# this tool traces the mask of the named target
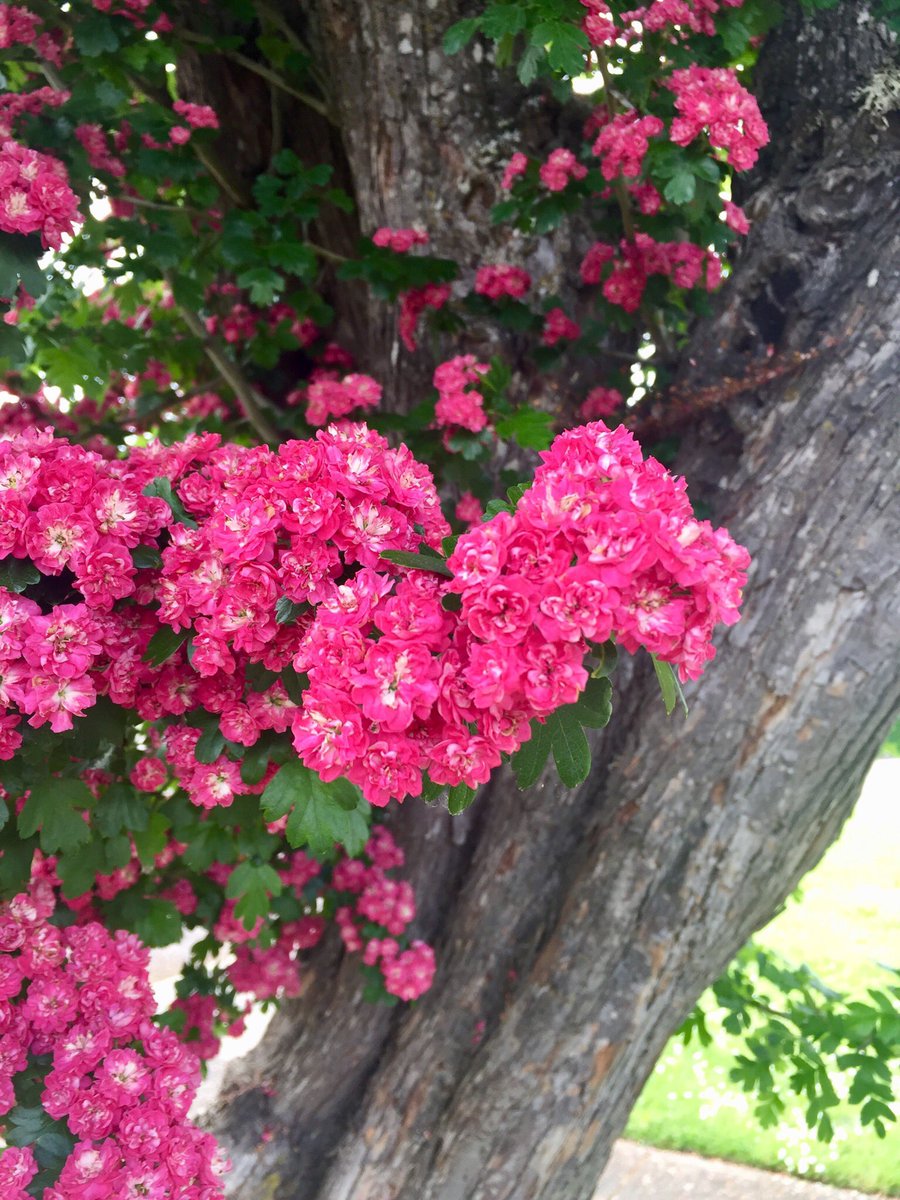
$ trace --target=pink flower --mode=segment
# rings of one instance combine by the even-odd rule
[[[565,189],[571,179],[579,180],[585,177],[588,169],[583,165],[578,163],[573,153],[569,150],[560,148],[551,152],[546,162],[540,167],[539,174],[541,181],[549,191],[560,191]]]
[[[531,276],[521,268],[510,266],[494,265],[477,268],[474,291],[495,300],[505,296],[517,299],[521,298],[531,286]]]
[[[505,190],[510,190],[516,178],[526,172],[528,165],[528,158],[523,152],[515,152],[505,168],[501,184],[501,187]]]
[[[577,323],[568,318],[561,308],[556,307],[552,309],[545,315],[544,324],[541,340],[546,346],[552,346],[561,340],[574,340],[581,336],[581,328]]]
[[[609,416],[623,405],[623,398],[620,392],[613,388],[596,387],[591,389],[579,410],[579,414],[586,422]]]
[[[723,205],[726,225],[734,231],[740,234],[746,235],[750,229],[750,223],[743,209],[730,201],[725,201]]]
[[[372,237],[372,242],[377,246],[391,249],[396,253],[406,253],[416,245],[427,245],[429,241],[428,233],[420,230],[408,228],[398,228],[383,227],[376,230]]]

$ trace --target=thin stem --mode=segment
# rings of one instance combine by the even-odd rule
[[[45,59],[40,58],[39,62],[41,70],[49,85],[57,92],[68,92],[66,86],[55,66]]]
[[[274,86],[270,85],[271,145],[269,164],[271,168],[276,157],[283,147],[283,122],[279,92]]]
[[[623,177],[619,172],[613,180],[613,189],[619,209],[626,239],[631,243],[635,243],[636,229],[630,196]],[[668,334],[646,302],[642,302],[639,311],[656,345],[662,349],[667,358],[674,357],[674,348]],[[596,47],[597,60],[604,86],[604,103],[610,118],[615,117],[617,110],[612,91],[612,84],[607,62],[602,47]]]
[[[352,260],[345,256],[314,243],[306,241],[304,245],[326,260],[338,263],[346,263]]]
[[[181,29],[179,36],[187,42],[207,47],[222,57],[235,62],[266,80],[271,84],[300,101],[334,124],[335,123],[326,104],[314,97],[290,85],[275,71],[238,51],[218,47],[213,39]]]
[[[179,304],[178,311],[190,331],[200,342],[207,357],[223,380],[232,390],[247,421],[264,442],[270,445],[277,445],[282,439],[264,411],[262,399],[220,342],[216,339],[209,337],[203,323],[196,313]]]
[[[310,75],[326,97],[328,93],[327,81],[316,65],[316,59],[311,50],[277,9],[262,0],[254,0],[254,6],[257,12],[261,26],[267,21],[278,29],[294,50],[308,60],[307,67]]]
[[[161,211],[194,215],[202,215],[202,210],[189,206],[148,200],[141,197],[124,194],[117,198],[123,203],[131,204],[137,207]]]
[[[309,50],[280,12],[262,0],[254,0],[254,6],[260,16],[265,18],[273,25],[277,27],[293,48],[301,53],[311,57]]]

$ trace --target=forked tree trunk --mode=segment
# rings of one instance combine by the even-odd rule
[[[413,1007],[371,1008],[361,1000],[356,966],[328,943],[308,971],[304,997],[285,1007],[216,1116],[215,1127],[235,1159],[230,1194],[246,1200],[589,1200],[612,1144],[667,1038],[753,930],[763,924],[838,833],[900,698],[900,621],[896,566],[900,445],[897,392],[900,315],[896,127],[862,110],[858,89],[869,85],[888,41],[857,3],[804,19],[793,13],[767,46],[757,80],[775,135],[753,186],[753,232],[712,318],[698,330],[682,376],[685,394],[743,375],[769,344],[771,378],[750,391],[729,385],[701,423],[683,431],[681,471],[755,558],[742,619],[691,696],[691,716],[666,718],[646,661],[623,671],[613,723],[596,742],[592,777],[574,794],[551,779],[523,795],[501,774],[467,814],[454,820],[412,801],[393,816],[421,902],[416,932],[435,942],[440,968],[433,989]],[[489,89],[473,85],[473,63],[449,68],[433,55],[450,6],[389,0],[321,0],[313,8],[336,85],[348,156],[365,224],[428,217],[439,186],[469,170],[490,123]],[[468,233],[471,262],[478,258],[481,208]],[[398,105],[398,71],[413,78]],[[476,109],[464,123],[463,101]]]

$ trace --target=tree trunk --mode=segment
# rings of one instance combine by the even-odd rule
[[[313,960],[302,999],[287,1005],[216,1116],[215,1127],[235,1160],[229,1194],[249,1200],[589,1200],[611,1147],[668,1036],[753,930],[762,925],[837,835],[900,699],[900,626],[894,557],[900,526],[896,497],[900,441],[896,402],[900,300],[896,129],[862,109],[858,89],[868,86],[888,40],[856,3],[804,18],[794,11],[766,46],[757,81],[774,133],[748,202],[755,228],[711,319],[696,331],[680,384],[710,411],[682,436],[681,471],[754,557],[742,621],[721,639],[720,654],[690,695],[691,716],[665,718],[648,662],[629,663],[616,684],[617,712],[596,746],[589,782],[571,794],[550,778],[525,795],[502,773],[463,817],[452,819],[412,801],[392,815],[421,903],[416,933],[435,942],[440,968],[432,991],[412,1007],[372,1008],[361,1001],[357,970],[332,942]],[[490,87],[477,88],[472,60],[449,68],[433,55],[448,14],[433,2],[321,0],[314,8],[345,110],[346,146],[365,225],[428,219],[449,178],[471,174],[479,136],[488,137]],[[453,228],[477,259],[485,205],[475,196],[470,230]],[[401,105],[391,99],[404,58],[415,85]]]

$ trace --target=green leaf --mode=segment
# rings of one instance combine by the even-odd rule
[[[689,169],[685,167],[674,174],[666,184],[663,190],[664,197],[675,205],[688,204],[694,197],[696,189],[696,177]]]
[[[251,303],[264,307],[271,305],[277,296],[284,289],[284,277],[279,273],[266,266],[255,266],[241,273],[237,278],[237,283],[240,287],[249,289]]]
[[[57,869],[63,885],[63,896],[69,899],[84,895],[89,892],[98,874],[106,872],[106,857],[102,842],[95,836],[85,844],[77,848],[77,852],[60,854],[57,864]]]
[[[428,804],[432,804],[447,791],[447,785],[436,783],[423,771],[421,797],[422,801]]]
[[[718,24],[717,30],[729,55],[734,58],[739,58],[747,48],[751,35],[746,26],[739,19],[733,18]]]
[[[74,25],[74,37],[77,48],[84,57],[97,57],[105,53],[115,52],[119,48],[120,40],[110,18],[98,14],[80,18]]]
[[[37,846],[35,842],[22,839],[10,823],[0,836],[0,848],[2,852],[0,859],[0,897],[8,899],[25,888],[28,882],[35,850]]]
[[[208,765],[215,762],[223,752],[225,747],[225,739],[219,728],[218,720],[206,728],[199,738],[194,750],[194,755],[197,762]]]
[[[256,864],[246,861],[239,864],[230,875],[226,885],[225,893],[228,898],[236,899],[235,915],[243,921],[245,928],[252,929],[257,919],[267,917],[270,910],[270,898],[282,894],[282,881],[273,867],[267,863]]]
[[[123,831],[132,832],[140,832],[147,829],[149,817],[148,797],[139,793],[130,785],[123,783],[114,783],[102,793],[92,814],[92,823],[104,837],[111,838]]]
[[[27,559],[20,559],[9,557],[0,561],[0,587],[15,593],[21,593],[28,587],[38,583],[42,577],[36,567]]]
[[[551,748],[551,740],[550,731],[544,723],[535,719],[531,721],[532,737],[520,747],[512,757],[511,763],[520,791],[530,787],[538,780],[543,770]]]
[[[455,23],[446,30],[443,40],[443,50],[448,55],[454,55],[467,45],[478,29],[481,19],[477,17],[464,19]]]
[[[132,832],[136,850],[142,866],[147,870],[154,866],[156,856],[160,854],[167,847],[170,824],[169,819],[161,812],[150,813],[146,827],[143,831]]]
[[[542,62],[546,60],[543,46],[531,45],[525,51],[519,61],[517,72],[518,79],[523,86],[529,86],[537,78]],[[498,215],[504,208],[504,204],[498,204],[492,212],[492,220],[498,221],[506,219],[506,215]],[[509,215],[514,215],[514,209]]]
[[[118,894],[114,902],[117,922],[136,933],[145,944],[151,947],[161,947],[180,941],[183,931],[183,922],[180,914],[171,901],[143,896],[134,890]]]
[[[671,715],[679,700],[687,717],[689,710],[682,688],[676,673],[671,665],[658,659],[655,655],[651,655],[665,706],[667,715]]]
[[[176,266],[180,261],[186,249],[184,240],[172,227],[157,229],[147,240],[147,258],[157,266],[165,270]]]
[[[576,76],[582,73],[585,67],[585,57],[590,51],[590,44],[584,32],[576,26],[562,21],[545,21],[537,25],[532,32],[532,45],[546,47],[548,60],[551,67],[570,76]]]
[[[275,619],[277,624],[292,624],[297,618],[308,606],[304,602],[299,603],[292,601],[288,596],[280,596],[276,603],[275,610]]]
[[[142,661],[152,666],[158,666],[166,661],[186,642],[189,635],[189,630],[175,630],[168,626],[162,626],[151,638],[146,650],[142,657]]]
[[[459,815],[471,806],[477,794],[477,789],[470,787],[463,782],[450,788],[447,800],[447,808],[451,815]]]
[[[565,707],[570,708],[582,726],[598,728],[607,726],[612,713],[612,686],[608,678],[592,678],[588,679],[585,689],[577,701],[572,705]]]
[[[21,836],[27,838],[40,829],[40,847],[47,853],[76,848],[90,841],[90,826],[83,820],[82,811],[93,806],[93,797],[86,785],[79,780],[68,778],[45,778],[32,783],[30,794],[18,818],[18,828]]]
[[[67,739],[71,747],[72,754],[85,760],[95,760],[100,757],[111,747],[121,747],[125,739],[127,722],[126,710],[115,704],[107,697],[101,696],[85,714],[73,719],[73,728]]]
[[[15,296],[20,280],[28,293],[39,299],[47,289],[47,274],[38,267],[38,261],[43,255],[44,251],[37,235],[14,234],[0,231],[0,295],[11,297]]]
[[[188,515],[180,499],[173,491],[171,481],[167,478],[163,476],[156,478],[143,488],[143,495],[150,497],[158,497],[164,500],[170,508],[176,521],[192,529],[198,528],[197,522]]]
[[[522,447],[528,449],[543,450],[548,448],[553,438],[553,414],[534,409],[523,408],[497,422],[496,427],[497,434],[504,439],[514,440]]]
[[[594,647],[594,651],[599,661],[593,668],[591,673],[593,678],[611,677],[616,668],[618,660],[618,654],[616,646],[612,639]]]
[[[268,742],[264,739],[260,739],[255,745],[245,750],[240,768],[240,775],[242,782],[251,786],[258,784],[264,777],[268,768],[270,749]]]
[[[344,779],[326,783],[296,759],[284,764],[266,787],[260,800],[266,820],[272,821],[290,812],[285,836],[294,849],[307,844],[313,854],[320,857],[331,854],[336,841],[341,843],[351,857],[360,854],[368,837],[369,807],[354,789],[355,803],[352,809],[347,808],[350,785]]]
[[[454,574],[447,566],[444,560],[433,554],[425,554],[405,551],[389,550],[381,553],[380,557],[393,563],[413,569],[426,570],[452,578]]]
[[[586,779],[590,770],[591,760],[590,748],[580,722],[571,710],[571,706],[566,706],[550,714],[546,720],[546,727],[549,733],[554,760],[561,780],[569,788],[576,787]]]
[[[307,245],[297,242],[277,242],[271,244],[265,252],[269,262],[292,276],[303,279],[314,279],[317,268],[317,260],[315,252]]]
[[[139,569],[159,569],[162,565],[162,558],[159,550],[157,546],[140,545],[131,549],[131,555],[134,566]]]
[[[522,31],[526,24],[526,13],[524,7],[517,3],[492,3],[485,11],[481,19],[481,29],[485,36],[497,41],[508,35],[514,35]]]

